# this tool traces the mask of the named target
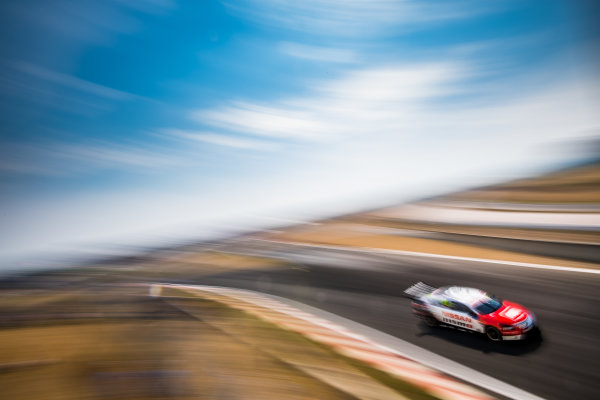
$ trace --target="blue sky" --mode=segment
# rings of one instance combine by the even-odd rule
[[[566,142],[597,136],[598,84],[596,50],[598,46],[598,5],[593,1],[470,1],[356,0],[341,2],[326,0],[225,0],[221,1],[151,0],[24,0],[0,4],[0,199],[2,206],[0,265],[11,266],[44,255],[109,244],[129,245],[211,234],[224,227],[261,225],[410,199],[534,172],[566,158],[560,150]]]

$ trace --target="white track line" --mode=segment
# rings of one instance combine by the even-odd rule
[[[328,245],[308,244],[308,243],[266,240],[258,239],[267,242],[297,246],[327,249],[354,252],[394,255],[402,255],[424,257],[446,259],[487,263],[538,269],[542,269],[569,272],[574,272],[594,274],[600,274],[600,269],[583,268],[549,265],[509,261],[469,257],[454,256],[430,253],[414,252],[410,251],[362,247],[351,247]]]

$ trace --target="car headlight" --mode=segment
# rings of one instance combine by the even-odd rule
[[[499,324],[502,331],[509,331],[517,329],[517,327],[512,325]]]
[[[514,326],[515,326],[521,329],[525,329],[528,328],[533,325],[534,322],[532,317],[528,315],[525,320],[522,321],[514,324]]]

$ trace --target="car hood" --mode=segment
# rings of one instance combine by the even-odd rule
[[[489,314],[489,316],[499,323],[506,324],[512,324],[517,323],[523,321],[531,314],[529,310],[519,304],[507,301],[503,301],[503,303],[501,307],[493,313]]]

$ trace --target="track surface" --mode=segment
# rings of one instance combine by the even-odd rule
[[[293,262],[294,267],[264,271],[243,271],[200,279],[192,282],[252,289],[285,297],[326,310],[400,338],[547,399],[593,399],[600,393],[600,326],[598,319],[600,304],[600,276],[589,274],[531,269],[517,267],[403,256],[384,257],[336,251],[280,246],[275,250],[263,250],[260,254],[284,257]],[[417,322],[412,315],[408,300],[401,296],[403,290],[415,281],[424,281],[434,286],[457,284],[481,288],[531,308],[536,314],[542,330],[542,338],[527,342],[490,343],[483,336],[444,328],[430,329]]]

